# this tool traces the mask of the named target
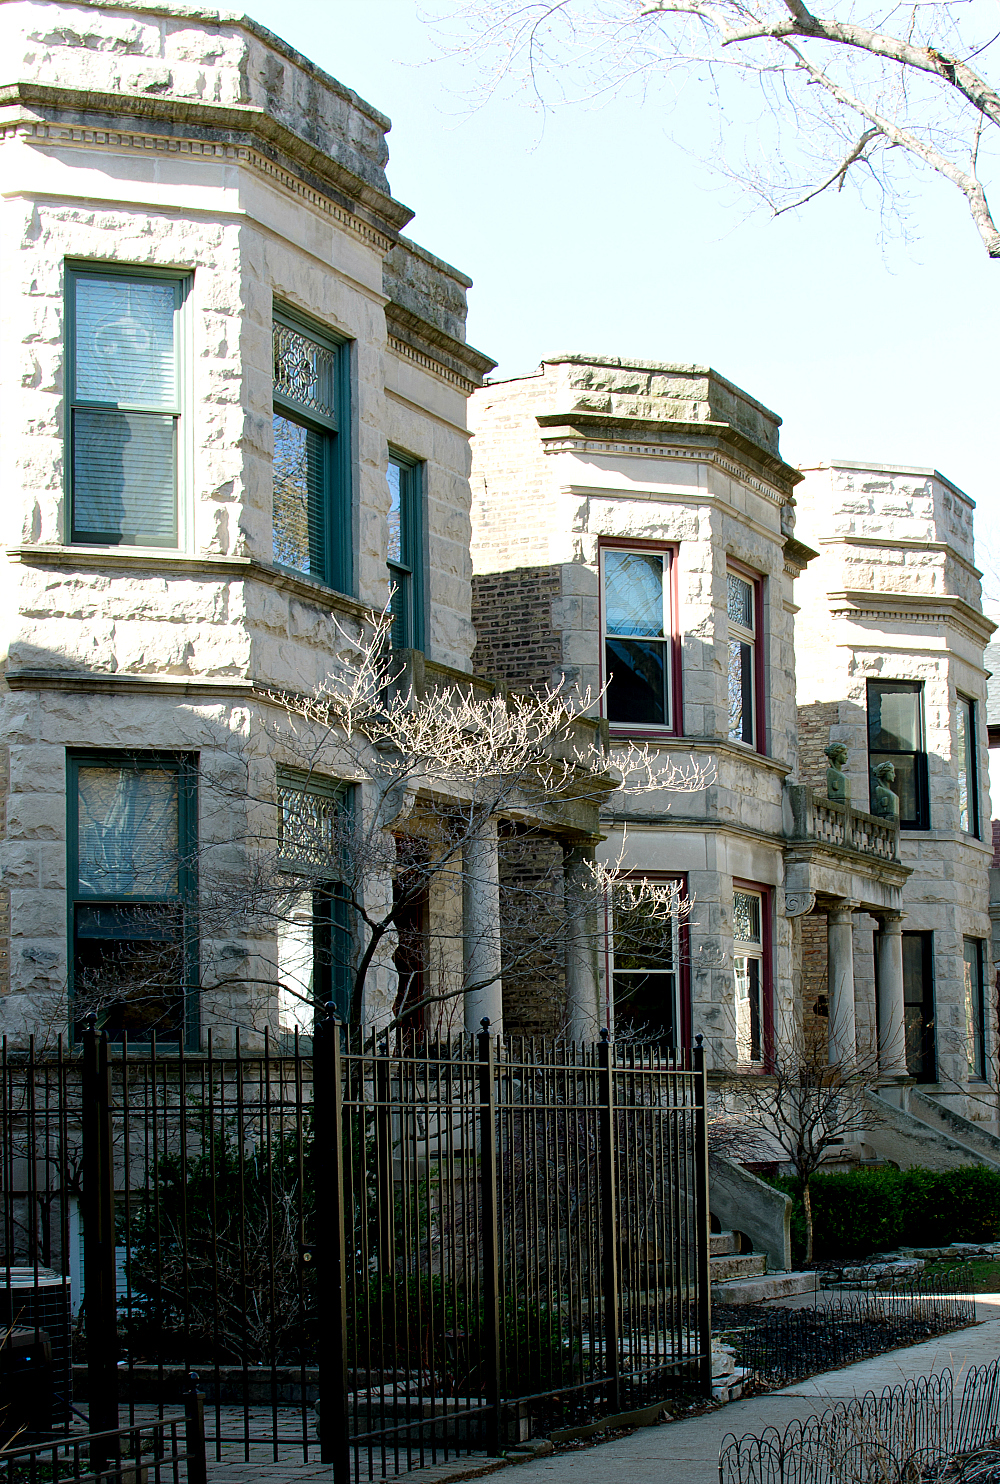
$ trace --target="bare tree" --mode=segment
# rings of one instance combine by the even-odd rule
[[[626,917],[669,937],[688,908],[675,885],[628,881],[622,863],[578,862],[569,887],[558,837],[563,819],[584,817],[616,790],[630,794],[688,792],[705,787],[710,775],[702,763],[633,745],[609,750],[600,724],[587,718],[593,699],[553,688],[538,694],[512,694],[463,676],[426,681],[391,648],[389,611],[340,630],[335,664],[322,684],[308,693],[268,692],[259,696],[261,720],[242,737],[233,732],[225,764],[203,782],[205,829],[189,874],[200,878],[197,912],[164,925],[162,909],[152,909],[137,948],[96,964],[80,985],[83,1010],[120,1006],[160,1027],[175,1008],[165,987],[176,982],[184,935],[197,934],[202,995],[240,1003],[235,1020],[276,1027],[276,1017],[310,1030],[315,1003],[339,995],[343,1018],[390,1028],[428,1017],[437,1035],[462,1028],[462,1002],[502,977],[506,985],[563,973],[569,935],[594,947],[610,930],[616,904],[627,903]],[[493,911],[463,922],[463,901],[479,887],[476,847],[497,839],[504,865]],[[543,844],[548,858],[516,868]],[[380,1000],[369,993],[381,972]]]
[[[859,1051],[853,1059],[832,1064],[827,1061],[825,1046],[800,1040],[777,1045],[762,1073],[728,1076],[723,1091],[732,1108],[731,1118],[747,1127],[763,1143],[762,1134],[792,1167],[801,1182],[807,1241],[806,1262],[813,1261],[814,1231],[810,1181],[823,1164],[881,1121],[878,1113],[865,1094],[878,1082],[878,1058],[875,1049]]]
[[[667,83],[677,97],[692,84],[705,91],[718,119],[719,140],[708,156],[777,216],[854,182],[867,196],[872,187],[884,217],[893,217],[905,228],[909,201],[926,169],[941,175],[961,195],[990,258],[1000,257],[1000,233],[989,205],[984,174],[995,168],[1000,96],[984,70],[997,53],[1000,26],[993,8],[967,0],[924,0],[882,8],[831,0],[832,14],[818,15],[800,0],[465,0],[439,26],[444,50],[472,55],[486,72],[488,92],[513,80],[541,105]],[[732,127],[746,105],[733,94],[740,85],[753,87],[754,116],[743,129]],[[686,145],[690,140],[690,113],[685,112]]]

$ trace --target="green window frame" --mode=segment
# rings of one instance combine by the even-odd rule
[[[273,470],[272,553],[274,564],[349,595],[353,582],[350,435],[349,354],[346,342],[276,306],[272,326],[273,376]]]
[[[349,1022],[352,996],[354,939],[348,891],[341,881],[338,860],[346,845],[338,825],[352,814],[351,788],[332,778],[279,765],[276,771],[278,867],[288,874],[289,894],[278,920],[277,960],[280,1022],[290,1031],[296,1009],[307,999],[312,1001],[321,1015],[324,1005],[333,1002],[338,1020]]]
[[[197,1050],[199,1034],[197,915],[197,755],[164,752],[75,750],[67,753],[67,864],[69,980],[74,1036],[79,1035],[90,1012],[112,1036],[180,1041]]]
[[[190,484],[190,402],[188,302],[192,275],[108,264],[67,262],[65,280],[65,337],[67,542],[71,544],[126,545],[179,548],[185,536],[185,503]]]
[[[391,640],[393,648],[423,650],[425,641],[423,563],[423,469],[420,463],[390,449],[387,464],[387,481],[390,499],[387,552],[387,565],[390,588]]]

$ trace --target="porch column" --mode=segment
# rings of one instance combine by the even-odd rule
[[[503,1007],[499,918],[499,874],[497,821],[488,818],[463,844],[463,926],[464,1012],[466,1033],[479,1033],[483,1017],[489,1018],[491,1034],[497,1035],[502,1032]]]
[[[878,961],[879,1069],[884,1076],[907,1076],[902,945],[902,913],[891,912],[882,914]]]
[[[830,905],[827,911],[829,1038],[828,1059],[831,1065],[843,1062],[852,1062],[856,1055],[856,1032],[853,957],[853,914],[856,903],[841,901]]]
[[[601,1014],[598,963],[598,931],[593,903],[593,879],[588,868],[595,858],[594,847],[576,847],[566,853],[564,861],[564,896],[566,956],[567,1032],[572,1040],[598,1040],[601,1022]]]

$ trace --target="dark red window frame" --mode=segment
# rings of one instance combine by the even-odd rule
[[[732,889],[751,892],[761,897],[762,977],[762,1007],[763,1057],[760,1065],[751,1069],[748,1075],[763,1075],[774,1071],[774,994],[773,949],[774,924],[773,905],[774,889],[760,883],[738,878],[732,878]],[[731,993],[735,994],[735,980],[733,980]]]
[[[767,755],[768,733],[767,717],[764,703],[765,681],[764,648],[764,605],[763,601],[764,575],[732,558],[727,556],[727,570],[752,583],[754,594],[754,729],[755,739],[754,750],[761,755]],[[728,613],[727,609],[727,655],[728,651]]]
[[[677,571],[679,547],[676,542],[601,536],[598,542],[598,636],[600,659],[600,684],[603,691],[607,678],[605,672],[606,659],[603,620],[603,564],[600,553],[609,549],[648,551],[669,555],[669,663],[671,706],[671,724],[667,726],[636,726],[625,723],[616,723],[606,716],[603,696],[600,713],[608,720],[614,737],[643,740],[683,736],[683,709],[681,647],[678,619],[678,586]]]

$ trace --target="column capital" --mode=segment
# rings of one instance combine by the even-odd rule
[[[902,911],[893,909],[877,913],[880,924],[881,931],[887,933],[900,933],[902,923],[908,914]]]
[[[851,917],[860,906],[860,902],[846,899],[840,899],[827,904],[827,919],[842,920]]]

